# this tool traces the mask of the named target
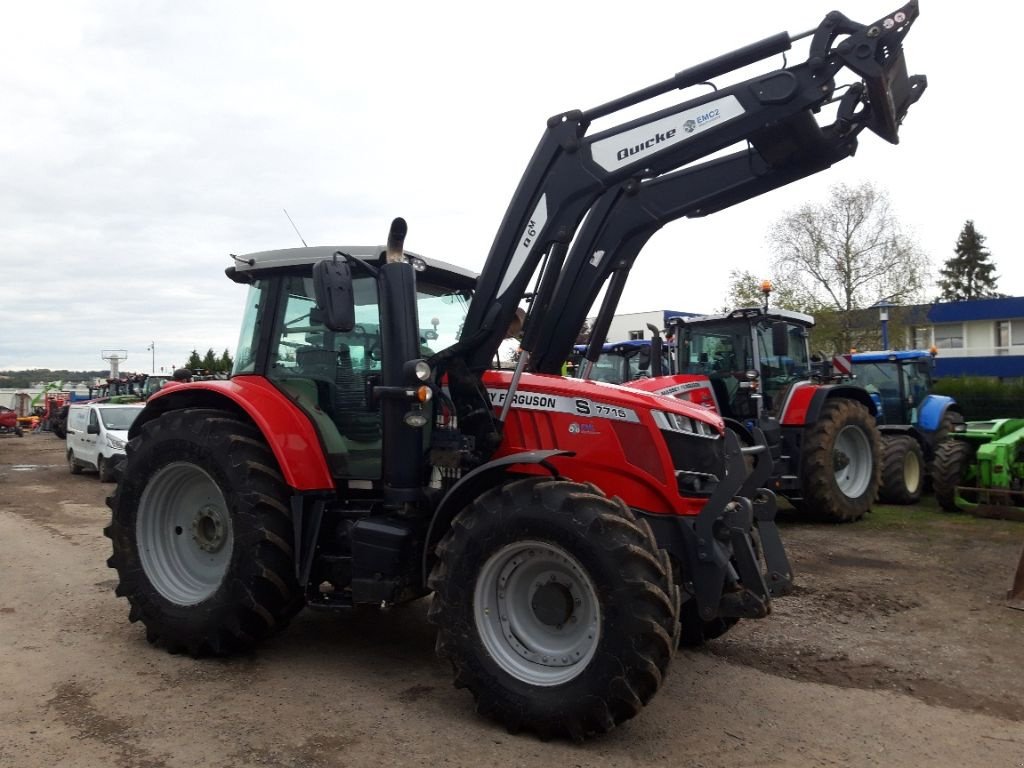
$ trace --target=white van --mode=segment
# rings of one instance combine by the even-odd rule
[[[97,471],[102,482],[114,481],[113,469],[125,456],[125,448],[129,428],[142,409],[142,404],[83,403],[70,405],[67,422],[66,455],[71,474],[80,474],[83,469],[93,469]]]

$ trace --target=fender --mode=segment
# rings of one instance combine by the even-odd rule
[[[923,431],[930,433],[938,430],[947,411],[959,413],[959,409],[952,397],[942,395],[930,394],[924,400],[918,410],[917,426]]]
[[[574,452],[554,449],[521,452],[508,455],[488,462],[474,469],[458,480],[437,506],[427,529],[426,544],[423,551],[422,572],[423,583],[426,584],[429,576],[431,555],[436,544],[458,512],[471,500],[487,489],[496,485],[496,478],[506,476],[509,467],[515,465],[532,464],[544,466],[555,477],[560,477],[559,472],[547,462],[554,456],[573,456]]]
[[[335,490],[335,483],[328,467],[319,437],[309,418],[295,403],[263,377],[242,375],[230,379],[193,382],[158,391],[148,401],[129,431],[129,439],[136,437],[144,424],[169,411],[187,408],[218,408],[245,415],[260,429],[273,453],[286,483],[297,491]]]
[[[879,413],[876,404],[867,391],[860,387],[844,385],[822,386],[808,383],[794,385],[786,399],[782,411],[781,422],[784,427],[805,426],[815,423],[820,417],[822,409],[828,399],[840,397],[856,401],[864,405],[872,416],[877,419]]]

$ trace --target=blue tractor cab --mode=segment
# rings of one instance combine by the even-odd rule
[[[915,503],[920,496],[934,460],[936,448],[952,432],[962,430],[964,422],[960,409],[953,398],[932,393],[934,354],[926,350],[858,352],[852,355],[853,372],[858,383],[867,389],[878,406],[879,428],[883,436],[883,463],[881,499],[893,503]]]
[[[573,363],[575,376],[608,383],[621,384],[634,379],[666,375],[672,372],[670,349],[668,345],[664,345],[647,340],[630,340],[603,344],[600,355],[587,372],[585,356],[588,344],[574,345]],[[659,355],[651,350],[654,346],[660,349],[660,360],[656,359]]]

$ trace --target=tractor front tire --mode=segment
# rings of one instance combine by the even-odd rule
[[[273,455],[257,427],[219,409],[186,409],[167,413],[144,424],[139,435],[129,443],[121,481],[108,503],[112,511],[111,524],[103,531],[112,541],[113,554],[106,563],[118,571],[117,595],[129,599],[131,621],[143,621],[148,640],[174,653],[187,652],[194,656],[224,654],[245,650],[285,627],[304,602],[294,574],[293,533],[287,502],[287,489]]]
[[[948,512],[959,512],[956,502],[956,489],[972,459],[972,446],[963,440],[951,439],[939,444],[936,448],[932,466],[932,484],[936,500],[941,508]]]
[[[542,737],[567,736],[575,740],[606,731],[637,714],[659,689],[679,639],[679,599],[667,553],[658,549],[649,527],[620,500],[607,498],[593,485],[543,478],[518,479],[484,493],[458,515],[437,548],[438,561],[429,581],[435,592],[429,618],[438,628],[437,651],[452,662],[456,686],[471,689],[478,712],[504,724],[510,731],[529,730]]]
[[[925,462],[922,448],[916,440],[909,436],[900,435],[883,438],[882,478],[879,493],[880,500],[885,503],[904,505],[915,504],[922,495],[925,477]]]
[[[831,522],[850,522],[858,520],[868,512],[878,493],[881,470],[881,440],[874,418],[861,403],[845,398],[833,398],[825,402],[818,420],[806,429],[802,446],[801,475],[802,500],[798,507],[821,519]]]

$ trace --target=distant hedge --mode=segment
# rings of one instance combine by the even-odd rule
[[[982,377],[951,377],[941,379],[935,382],[934,393],[952,396],[961,407],[967,421],[999,418],[1024,418],[1024,382],[1002,383],[995,379]]]

